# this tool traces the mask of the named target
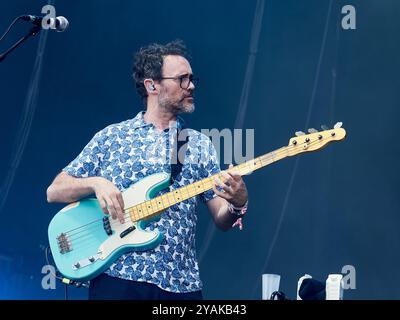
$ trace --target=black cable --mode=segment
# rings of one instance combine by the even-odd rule
[[[50,246],[47,246],[45,250],[45,254],[47,265],[51,265],[50,264],[48,257],[48,253],[50,249]],[[55,278],[61,280],[59,281],[63,281],[63,278],[58,276],[56,275],[58,274],[51,273]],[[50,252],[51,254],[51,251]]]
[[[78,288],[89,288],[90,282],[91,281],[79,282],[57,275],[57,273],[60,274],[57,270],[55,274],[51,272],[51,273],[55,278],[59,280],[65,285],[64,290],[64,299],[67,300],[69,299],[68,294],[68,287],[69,285],[73,285]],[[47,246],[45,250],[45,254],[47,265],[50,265],[48,254],[49,250],[51,254],[50,247],[51,246]]]
[[[65,287],[64,294],[64,299],[67,300],[68,300],[68,285],[66,284],[64,284],[64,289]]]
[[[15,17],[14,21],[13,21],[5,32],[0,39],[1,42],[5,36],[6,36],[12,27],[17,21],[23,17],[24,16],[20,16],[16,18]]]

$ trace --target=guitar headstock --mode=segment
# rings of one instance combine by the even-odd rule
[[[300,131],[296,133],[296,137],[291,138],[288,145],[288,149],[289,156],[293,156],[299,154],[299,153],[315,151],[322,148],[332,141],[339,141],[344,139],[346,135],[346,131],[342,127],[342,123],[338,122],[333,129],[321,131],[319,132],[312,128],[308,130],[309,134],[304,134],[306,133]],[[323,129],[327,129],[326,126],[322,126]]]

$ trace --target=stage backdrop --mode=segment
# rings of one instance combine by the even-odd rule
[[[281,275],[280,289],[291,299],[296,298],[297,279],[306,273],[323,282],[331,272],[351,274],[350,288],[344,292],[344,299],[399,299],[400,225],[398,186],[400,175],[397,166],[399,154],[399,61],[400,48],[398,40],[400,2],[396,0],[343,0],[191,1],[116,1],[94,0],[74,1],[52,0],[58,14],[68,18],[71,27],[63,33],[49,31],[27,41],[0,64],[1,149],[0,268],[0,299],[64,299],[64,286],[56,282],[56,289],[44,290],[42,286],[42,268],[47,264],[44,249],[47,245],[47,226],[52,217],[63,205],[46,203],[46,189],[58,172],[74,158],[97,131],[110,124],[134,117],[142,108],[131,79],[132,56],[141,46],[154,42],[164,43],[178,38],[185,41],[193,56],[192,68],[201,79],[196,91],[196,112],[184,118],[194,129],[229,128],[255,129],[255,156],[286,145],[296,131],[342,122],[348,134],[347,139],[319,151],[284,160],[245,177],[249,192],[250,204],[243,231],[235,230],[225,233],[216,230],[205,207],[200,207],[197,234],[197,248],[206,299],[261,299],[261,274],[274,273]],[[39,14],[46,0],[0,1],[0,33],[4,31],[15,17],[21,14]],[[4,51],[31,27],[20,21],[0,44],[0,51]],[[346,4],[355,7],[355,21],[349,21],[341,10]],[[87,297],[87,289],[70,289],[69,298],[83,299]],[[37,56],[40,44],[43,50],[41,65]],[[342,18],[346,25],[356,29],[343,29]]]

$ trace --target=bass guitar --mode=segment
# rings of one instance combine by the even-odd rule
[[[163,240],[163,234],[156,230],[145,230],[147,224],[164,210],[173,205],[209,190],[213,188],[215,176],[222,181],[226,181],[221,173],[190,184],[161,195],[157,196],[158,192],[169,186],[169,175],[165,173],[157,173],[144,178],[122,193],[125,206],[124,210],[126,217],[124,224],[104,214],[97,199],[87,199],[69,204],[57,213],[52,219],[48,228],[48,237],[52,254],[57,268],[66,278],[76,281],[88,281],[103,272],[117,259],[124,253],[135,250],[140,251],[151,249],[157,246]],[[309,129],[310,135],[298,131],[295,137],[291,138],[288,145],[228,169],[225,171],[235,171],[245,175],[282,159],[304,153],[318,150],[333,141],[338,141],[345,138],[346,132],[338,122],[333,129],[319,132],[313,129]]]

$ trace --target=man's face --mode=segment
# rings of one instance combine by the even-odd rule
[[[180,113],[189,113],[193,112],[195,108],[194,103],[194,97],[193,95],[195,87],[193,83],[185,80],[182,81],[182,88],[181,85],[181,81],[179,77],[187,75],[188,77],[192,75],[192,70],[190,64],[184,57],[175,55],[169,55],[164,57],[162,72],[162,77],[173,78],[178,78],[176,79],[164,79],[160,81],[160,91],[158,97],[159,106],[176,115]]]

